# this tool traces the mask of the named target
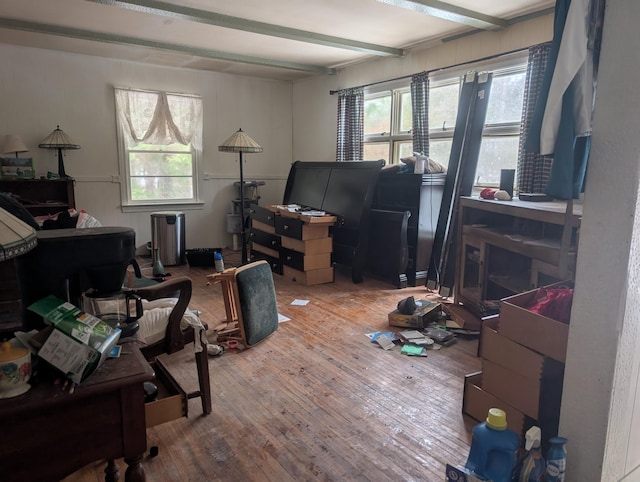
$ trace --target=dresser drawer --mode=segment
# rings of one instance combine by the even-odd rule
[[[251,233],[251,241],[266,247],[277,250],[281,244],[279,235],[267,233],[259,230],[253,230]]]
[[[306,285],[314,285],[334,282],[334,271],[333,267],[317,269],[304,272],[285,265],[282,273],[286,279]]]
[[[312,255],[306,255],[302,253],[281,247],[280,257],[284,265],[290,266],[301,271],[307,271],[317,269],[331,267],[331,253],[324,253]]]
[[[307,224],[298,219],[289,218],[284,216],[277,216],[275,222],[275,231],[278,234],[296,239],[304,240],[326,238],[329,234],[329,226],[320,224]]]
[[[287,248],[306,254],[312,254],[331,253],[333,250],[333,238],[331,237],[307,240],[298,240],[285,236],[281,238],[281,245],[283,248]]]
[[[267,225],[274,226],[275,222],[276,214],[273,212],[261,206],[253,206],[253,212],[251,216],[253,220],[258,221]]]
[[[283,273],[282,264],[279,258],[271,256],[255,249],[255,245],[251,252],[251,261],[263,260],[267,261],[270,265],[272,272],[276,273],[281,275]]]

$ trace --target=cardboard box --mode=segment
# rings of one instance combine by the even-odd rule
[[[507,420],[508,427],[521,437],[523,441],[524,434],[531,426],[535,425],[535,421],[507,403],[484,390],[483,387],[483,376],[481,371],[465,375],[463,398],[463,404],[462,411],[479,422],[485,421],[490,408],[499,408],[505,411]]]
[[[535,380],[548,379],[563,379],[564,373],[564,364],[534,351],[504,336],[498,331],[499,319],[492,319],[484,322],[481,336],[482,340],[480,354],[482,358],[488,360],[512,371],[521,376]]]
[[[452,323],[447,322],[447,326],[449,327],[475,331],[480,329],[482,325],[482,319],[463,306],[457,304],[443,303],[442,308],[450,318]]]
[[[117,344],[121,333],[121,329],[113,328],[103,321],[82,311],[72,304],[59,299],[52,295],[31,304],[28,308],[43,317],[46,323],[52,325],[52,330],[38,352],[38,356],[45,360],[63,373],[73,382],[79,383],[95,371],[104,361],[113,347]]]
[[[422,329],[435,319],[441,311],[441,305],[442,304],[425,299],[420,300],[415,300],[417,307],[413,314],[409,315],[400,313],[397,309],[388,314],[388,320],[390,326]]]
[[[505,298],[501,302],[498,331],[504,336],[547,356],[564,363],[566,358],[566,348],[569,329],[569,325],[530,311],[526,307],[531,306],[536,302],[539,296],[539,289],[536,289]],[[571,283],[558,283],[550,286],[567,285]]]
[[[541,421],[555,420],[559,418],[563,379],[558,377],[553,378],[537,378],[526,377],[494,362],[483,358],[482,363],[482,389],[534,419]]]

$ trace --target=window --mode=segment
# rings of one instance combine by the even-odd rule
[[[202,125],[202,99],[197,96],[161,92],[115,89],[118,124],[122,142],[122,167],[126,182],[123,191],[123,205],[174,204],[194,202],[198,201],[197,180],[197,160],[201,151]]]
[[[499,186],[501,169],[515,169],[517,164],[520,129],[526,71],[526,59],[522,59],[514,65],[499,69],[484,69],[493,71],[493,76],[475,179],[475,186]],[[430,152],[431,158],[446,166],[448,165],[452,143],[458,106],[458,100],[461,87],[462,75],[438,80],[430,83],[429,104]]]
[[[493,77],[475,180],[475,186],[499,186],[501,169],[515,169],[517,165],[520,130],[527,62],[526,57],[513,57],[497,61],[492,65],[476,66],[478,71],[492,71]],[[413,151],[411,133],[412,121],[411,95],[409,86],[405,85],[376,92],[368,92],[365,96],[364,159],[385,159],[392,163],[398,163],[400,158],[411,156]],[[465,72],[441,72],[430,78],[429,95],[429,157],[443,165],[448,166],[454,133],[462,82]]]
[[[412,119],[411,94],[408,86],[399,89],[377,92],[370,95],[365,95],[364,111],[364,135],[363,158],[369,160],[384,159],[389,164],[398,163],[400,158],[412,155],[412,137],[411,133]]]

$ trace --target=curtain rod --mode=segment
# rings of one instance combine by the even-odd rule
[[[428,74],[453,68],[494,59],[500,57],[509,55],[527,50],[533,46],[521,48],[498,54],[496,54],[473,60],[447,66],[424,71],[424,73]],[[363,88],[389,82],[393,82],[411,77],[416,74],[407,74],[407,75],[385,80],[370,83],[359,86],[336,90],[330,90],[330,95],[334,95],[343,91],[355,88]],[[542,45],[549,42],[544,42],[538,45]]]

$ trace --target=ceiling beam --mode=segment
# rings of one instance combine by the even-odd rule
[[[296,63],[266,58],[249,56],[171,43],[153,41],[127,36],[109,34],[80,29],[23,21],[0,17],[0,28],[5,28],[93,41],[124,45],[132,45],[146,47],[161,50],[182,53],[197,57],[273,67],[291,70],[332,75],[336,73],[336,69],[313,65]]]
[[[376,0],[379,2],[423,13],[435,17],[477,28],[485,30],[492,30],[503,29],[508,25],[505,20],[453,5],[437,0]]]
[[[554,13],[554,7],[550,7],[545,9],[533,12],[512,18],[507,20],[507,24],[510,26],[522,22],[535,18]],[[440,39],[444,43],[449,42],[455,40],[478,33],[481,29],[475,29],[469,31],[458,34],[453,35]]]
[[[220,14],[214,12],[177,5],[157,0],[86,0],[95,3],[119,7],[139,12],[153,14],[171,18],[212,25],[264,35],[354,51],[381,56],[402,56],[405,52],[400,49],[310,32],[303,30],[291,28]]]

